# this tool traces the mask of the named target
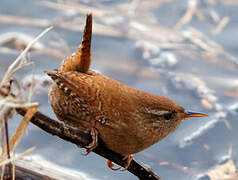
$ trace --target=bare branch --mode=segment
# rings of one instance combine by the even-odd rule
[[[31,122],[40,128],[49,133],[52,135],[55,135],[67,141],[77,145],[81,147],[85,147],[90,144],[92,140],[91,137],[90,131],[83,129],[70,127],[64,124],[54,120],[46,116],[40,112],[39,111],[32,117]],[[150,169],[149,169],[135,160],[133,159],[128,169],[127,170],[136,176],[141,180],[161,180],[161,178]],[[100,138],[99,139],[98,146],[92,151],[105,158],[110,160],[119,165],[123,167],[127,164],[126,160],[123,160],[123,156],[112,151],[108,149],[107,148],[104,144]],[[26,112],[26,110],[22,108],[17,109],[17,111],[20,115],[24,116]]]

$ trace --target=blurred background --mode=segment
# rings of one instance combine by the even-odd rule
[[[164,179],[190,180],[197,179],[201,180],[216,179],[237,178],[238,140],[237,122],[238,114],[238,57],[238,30],[238,2],[234,0],[102,0],[95,1],[89,0],[60,0],[56,1],[12,0],[1,0],[0,5],[0,77],[2,77],[8,67],[30,41],[44,29],[50,26],[55,27],[35,44],[25,58],[34,62],[34,66],[29,66],[19,71],[15,77],[26,92],[34,77],[35,82],[33,100],[40,103],[39,110],[53,118],[56,118],[48,102],[48,88],[52,82],[42,71],[46,70],[50,71],[60,66],[61,62],[72,54],[81,43],[82,33],[87,13],[93,12],[92,67],[93,69],[135,88],[171,98],[188,110],[206,113],[210,116],[208,118],[186,119],[176,131],[155,145],[139,153],[134,155],[136,159],[148,165]],[[48,161],[73,172],[81,172],[81,179],[98,179],[131,180],[137,178],[127,172],[113,171],[106,166],[106,160],[92,153],[85,157],[81,155],[84,150],[46,133],[34,125],[30,124],[17,149],[18,154],[35,145],[37,149],[27,157],[30,161]],[[9,122],[10,134],[13,134],[20,121],[21,116],[16,116]]]

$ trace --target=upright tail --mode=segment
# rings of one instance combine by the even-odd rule
[[[84,29],[82,42],[76,53],[71,56],[70,58],[63,62],[63,63],[59,69],[61,71],[76,71],[80,72],[85,73],[89,70],[91,62],[91,46],[92,28],[92,14],[90,13],[91,14],[87,14],[86,24]]]

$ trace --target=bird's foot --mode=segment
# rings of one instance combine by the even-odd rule
[[[82,155],[87,156],[91,151],[97,147],[98,143],[98,131],[94,128],[92,126],[91,131],[92,142],[87,146],[84,148],[87,148],[86,153],[81,153]]]
[[[124,156],[123,160],[126,160],[126,164],[125,167],[121,170],[123,171],[127,170],[130,165],[131,162],[133,158],[132,154]],[[112,167],[114,166],[114,165],[112,161],[108,160],[107,164],[109,168],[115,171],[121,169],[121,167],[117,168]]]
[[[126,160],[126,164],[125,167],[121,170],[123,171],[127,170],[130,165],[130,164],[133,159],[133,155],[131,154],[124,156],[123,160]]]
[[[120,168],[122,167],[114,168],[114,165],[112,161],[108,160],[107,162],[107,166],[111,169],[115,171],[120,170],[118,169],[122,169]]]

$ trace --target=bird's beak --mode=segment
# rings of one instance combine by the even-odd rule
[[[201,113],[191,112],[185,112],[185,118],[196,117],[202,117],[207,116],[209,115]]]

